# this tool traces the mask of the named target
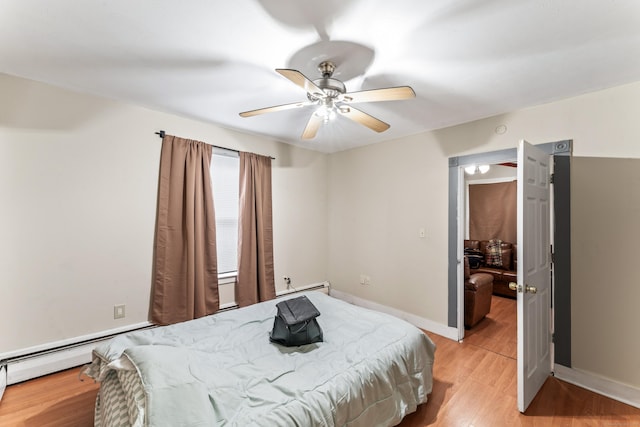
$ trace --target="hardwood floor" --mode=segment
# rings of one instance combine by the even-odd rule
[[[623,427],[640,427],[640,409],[616,401],[551,377],[545,383],[524,415],[517,410],[517,335],[516,300],[493,296],[490,314],[473,328],[465,332],[465,338],[461,344],[427,332],[437,346],[434,369],[434,385],[429,401],[402,421],[401,427],[448,426],[525,426],[538,427],[551,426],[576,427],[580,426]]]
[[[407,416],[401,423],[400,427],[451,426],[499,427],[524,426],[529,427],[559,426],[576,427],[581,426],[640,427],[640,409],[635,408],[550,377],[525,414],[517,412],[516,373],[515,301],[493,296],[491,314],[467,333],[463,343],[458,343],[428,332],[437,346],[434,370],[434,386],[428,402],[420,406],[416,412]],[[92,426],[93,407],[98,386],[89,378],[83,377],[84,381],[79,380],[80,369],[76,368],[8,387],[0,404],[0,427],[25,426],[79,427]]]
[[[464,342],[474,345],[515,360],[517,357],[517,330],[516,301],[511,299],[496,296],[492,296],[492,302],[489,315],[479,323],[471,329],[465,331]]]
[[[83,376],[81,381],[79,376],[81,368],[75,368],[7,387],[3,398],[0,402],[0,426],[7,427],[56,427],[63,426],[74,427],[93,426],[93,409],[97,392],[99,386],[91,378]]]

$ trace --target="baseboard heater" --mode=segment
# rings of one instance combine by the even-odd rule
[[[291,294],[310,291],[320,291],[328,295],[330,291],[330,283],[327,281],[318,283],[297,287],[296,288],[292,287],[276,292],[276,298],[284,297]],[[234,302],[221,305],[219,312],[236,309],[240,307]]]
[[[58,344],[54,343],[38,348],[27,349],[21,354],[0,354],[0,401],[7,386],[56,372],[80,366],[91,362],[91,355],[94,348],[99,344],[110,339],[119,334],[156,327],[150,323],[145,322],[116,330],[108,331],[100,335],[80,337],[73,340],[67,340]],[[294,293],[306,291],[318,290],[328,294],[330,286],[328,281],[296,288],[291,288],[278,292],[277,298]],[[221,307],[220,311],[232,310],[238,308],[234,302],[225,306]]]
[[[78,338],[75,342],[58,345],[50,344],[48,348],[31,351],[27,350],[22,354],[8,357],[0,361],[0,400],[4,391],[4,387],[55,372],[83,365],[90,362],[92,350],[100,343],[108,340],[119,334],[154,327],[151,323],[146,322],[131,326],[87,338]]]

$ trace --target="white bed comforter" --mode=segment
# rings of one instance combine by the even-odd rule
[[[135,369],[141,378],[145,399],[145,425],[153,426],[388,426],[397,424],[407,414],[416,410],[417,405],[426,401],[432,386],[432,368],[435,346],[425,334],[406,322],[391,316],[354,306],[318,292],[307,292],[307,296],[322,314],[317,319],[324,332],[324,342],[298,347],[288,348],[269,342],[269,335],[276,312],[275,300],[178,324],[122,335],[95,349],[92,373],[102,377],[109,369]]]

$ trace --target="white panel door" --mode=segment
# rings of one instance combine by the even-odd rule
[[[517,353],[518,381],[518,408],[521,413],[525,411],[551,372],[551,292],[550,237],[550,156],[525,141],[520,141],[518,149],[518,188],[517,205],[518,215],[517,226],[518,254],[517,277],[517,317],[518,349]]]

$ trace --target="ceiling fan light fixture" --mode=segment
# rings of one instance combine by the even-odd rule
[[[314,101],[326,99],[331,99],[340,100],[342,95],[346,92],[346,88],[344,84],[337,80],[329,78],[323,78],[312,81],[316,86],[322,89],[323,93],[320,95],[316,93],[308,93],[307,96],[309,100]]]
[[[329,121],[334,119],[336,116],[336,110],[334,106],[332,105],[326,105],[324,104],[319,107],[318,107],[314,113],[317,116],[322,118],[324,122],[324,123],[328,123]]]
[[[339,114],[378,133],[386,131],[390,125],[352,106],[342,105],[347,104],[402,100],[416,97],[412,87],[404,86],[364,90],[356,92],[347,93],[345,84],[341,81],[332,77],[336,65],[330,61],[322,61],[318,67],[322,77],[312,81],[296,69],[276,69],[276,72],[306,91],[308,101],[273,106],[239,113],[240,117],[250,117],[265,113],[280,111],[306,106],[316,106],[307,123],[302,135],[302,139],[313,139],[316,135],[321,123],[327,124]]]

